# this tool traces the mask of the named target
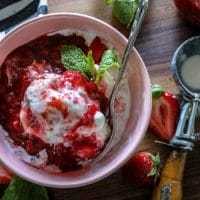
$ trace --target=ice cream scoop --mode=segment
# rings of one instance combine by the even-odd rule
[[[173,200],[182,199],[182,189],[183,175],[187,154],[187,152],[193,150],[194,142],[197,138],[197,134],[195,132],[195,122],[198,111],[199,104],[200,98],[200,87],[199,83],[200,69],[200,64],[196,63],[196,59],[198,60],[200,53],[200,37],[199,36],[188,39],[184,42],[176,51],[173,57],[172,62],[172,71],[175,79],[180,87],[182,97],[183,97],[181,112],[175,133],[171,140],[169,145],[173,147],[173,150],[168,157],[162,170],[160,179],[158,184],[155,186],[152,197],[152,200],[169,199]]]

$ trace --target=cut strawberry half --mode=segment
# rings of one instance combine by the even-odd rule
[[[175,95],[169,92],[165,92],[161,86],[157,85],[153,85],[152,88],[153,103],[152,108],[152,112],[149,127],[159,138],[169,141],[175,132],[177,119],[179,115],[180,109],[180,105],[178,100]]]
[[[97,36],[96,36],[91,43],[89,47],[89,51],[90,50],[92,51],[92,55],[94,59],[95,63],[99,63],[103,53],[107,48],[105,44],[102,43],[101,39]]]
[[[13,177],[12,173],[7,170],[2,166],[0,164],[0,185],[6,185],[10,183]]]

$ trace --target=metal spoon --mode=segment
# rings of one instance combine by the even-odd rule
[[[126,65],[130,54],[132,50],[139,32],[140,28],[148,8],[148,0],[141,0],[137,10],[135,16],[131,29],[130,35],[129,36],[127,45],[123,56],[122,59],[119,72],[111,94],[109,108],[109,114],[111,130],[111,135],[105,149],[102,152],[98,157],[97,161],[98,160],[106,154],[110,148],[110,144],[111,144],[114,138],[116,133],[115,130],[115,125],[114,104],[118,90],[119,85],[123,75],[125,71]]]

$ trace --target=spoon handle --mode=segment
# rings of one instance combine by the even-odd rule
[[[97,161],[101,159],[102,157],[106,155],[106,154],[110,149],[112,145],[111,145],[115,137],[115,124],[116,122],[114,118],[115,118],[114,111],[114,104],[120,81],[124,73],[126,65],[129,55],[130,54],[132,50],[136,39],[140,29],[142,23],[148,8],[148,0],[141,0],[135,15],[135,17],[132,25],[130,34],[126,48],[122,59],[118,75],[117,77],[111,93],[109,105],[109,115],[111,130],[112,130],[111,135],[107,144],[105,148],[101,154],[97,157],[95,161]]]
[[[122,57],[121,68],[123,68],[124,69],[127,63],[128,58],[134,45],[139,32],[141,26],[147,11],[148,7],[148,0],[141,0],[140,3],[135,15],[135,17],[132,25],[130,34],[128,40],[128,44],[125,50],[123,58]]]
[[[132,25],[131,30],[126,48],[123,56],[122,59],[119,72],[114,86],[112,91],[111,98],[111,105],[115,104],[114,103],[115,98],[119,83],[124,73],[128,58],[131,52],[136,40],[138,34],[142,23],[148,8],[148,0],[141,0],[138,8],[136,12],[134,20]]]

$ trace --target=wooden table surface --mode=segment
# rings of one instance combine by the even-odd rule
[[[178,93],[177,87],[173,80],[169,67],[172,56],[177,47],[186,39],[192,36],[200,34],[200,31],[186,23],[178,14],[172,0],[150,0],[149,10],[144,22],[136,43],[136,48],[141,55],[147,67],[152,83],[159,83],[173,92]],[[50,194],[53,200],[74,200],[85,199],[89,200],[93,199],[98,200],[104,199],[105,200],[126,200],[130,199],[139,200],[146,200],[150,199],[151,189],[139,189],[123,183],[119,171],[109,177],[95,184],[80,188],[72,189],[50,189]],[[49,12],[74,12],[86,14],[93,16],[105,21],[113,26],[126,36],[129,34],[129,30],[119,24],[112,16],[112,7],[107,7],[104,2],[104,0],[49,0]],[[197,144],[193,152],[190,152],[187,160],[184,178],[184,186],[183,190],[184,200],[200,200],[200,145]],[[147,150],[153,153],[159,151],[163,160],[168,152],[168,148],[154,143],[154,138],[150,132],[147,133],[145,138],[139,147],[139,150]]]

